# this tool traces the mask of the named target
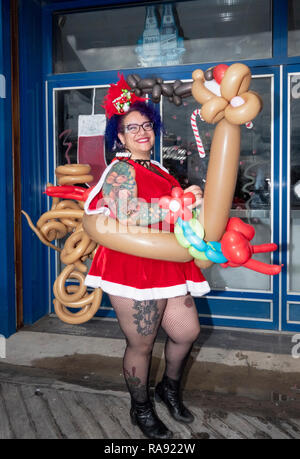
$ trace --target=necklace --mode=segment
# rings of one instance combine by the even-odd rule
[[[137,159],[133,159],[134,162],[142,166],[158,175],[163,178],[165,178],[158,170],[151,165],[151,160]],[[117,158],[122,161],[127,161],[130,159],[131,153],[127,153],[121,152],[116,154],[116,158]]]
[[[134,160],[134,162],[139,164],[147,169],[151,169],[151,164],[150,160],[139,159],[135,159],[137,160]]]

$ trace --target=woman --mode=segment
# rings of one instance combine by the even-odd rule
[[[200,331],[198,316],[194,301],[190,294],[201,296],[209,291],[209,287],[201,272],[193,262],[179,263],[149,259],[120,253],[100,246],[95,256],[89,273],[86,279],[86,286],[100,287],[109,294],[110,301],[116,313],[120,326],[125,335],[127,344],[123,362],[123,370],[126,383],[131,396],[132,404],[130,414],[133,424],[138,425],[147,438],[172,438],[172,433],[157,416],[149,397],[148,381],[152,351],[159,326],[163,327],[168,337],[165,347],[165,372],[162,380],[155,389],[155,399],[165,403],[171,415],[178,421],[189,424],[194,418],[192,414],[183,404],[179,394],[180,382],[185,364],[193,344]],[[98,203],[105,201],[113,215],[124,225],[141,225],[146,226],[159,224],[161,228],[166,212],[158,206],[158,199],[164,195],[170,195],[173,186],[181,186],[168,172],[157,163],[150,160],[151,153],[155,140],[155,134],[161,130],[160,118],[154,109],[141,100],[131,104],[127,112],[113,115],[107,123],[106,136],[112,145],[117,141],[122,143],[124,154],[120,153],[107,169],[86,202],[85,210],[87,214],[101,212]],[[193,206],[201,205],[202,191],[198,186],[192,186],[185,190],[194,193],[196,200]]]

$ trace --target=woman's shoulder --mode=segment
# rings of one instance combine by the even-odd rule
[[[108,172],[106,173],[113,172],[119,174],[125,174],[130,173],[132,176],[135,173],[134,162],[127,159],[126,160],[115,158],[110,164],[104,172]]]

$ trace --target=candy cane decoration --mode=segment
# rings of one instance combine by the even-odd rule
[[[198,150],[199,154],[201,158],[205,157],[205,152],[202,141],[200,137],[198,127],[196,122],[196,118],[198,114],[201,120],[202,120],[201,114],[201,110],[199,109],[195,109],[191,116],[191,124],[194,134]]]

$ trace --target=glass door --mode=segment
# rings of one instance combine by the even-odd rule
[[[284,290],[284,300],[282,321],[284,329],[291,330],[300,330],[300,133],[300,65],[288,66],[285,76],[286,90],[287,97],[285,106],[287,111],[286,124],[286,130],[287,136],[285,160],[283,164],[284,174],[286,185],[283,201],[283,208],[286,209],[286,217],[284,220],[284,240],[286,240],[286,250],[284,256],[284,260],[286,267],[286,277],[283,284]]]
[[[231,215],[240,218],[254,227],[256,233],[252,244],[261,244],[265,242],[279,242],[278,222],[279,160],[279,114],[278,99],[274,95],[279,92],[279,69],[261,69],[253,71],[251,90],[258,92],[263,101],[263,109],[254,121],[251,129],[241,126],[241,145],[240,164]],[[199,313],[203,323],[261,328],[276,328],[278,324],[279,303],[278,298],[279,278],[268,276],[243,268],[230,268],[224,269],[216,264],[204,273],[211,286],[212,292],[206,299],[198,300]],[[198,120],[199,133],[206,152],[206,158],[200,159],[190,121],[190,116],[198,106],[191,97],[175,110],[171,104],[164,102],[162,112],[166,130],[162,143],[162,162],[177,178],[184,188],[192,184],[197,184],[204,188],[210,147],[215,127]],[[255,254],[255,259],[268,263],[277,263],[279,253]]]

